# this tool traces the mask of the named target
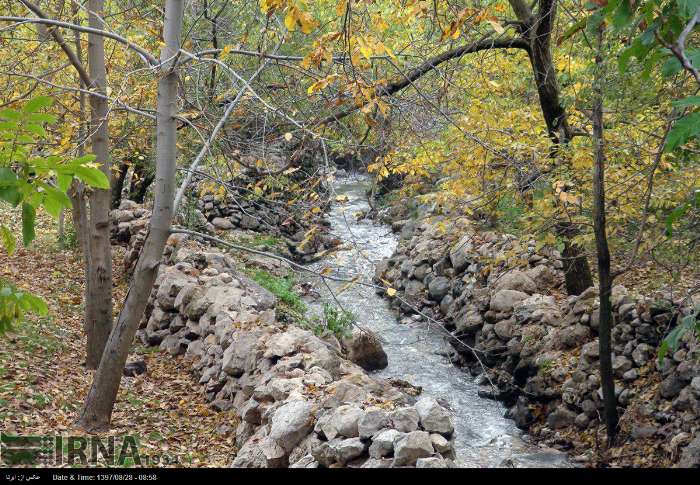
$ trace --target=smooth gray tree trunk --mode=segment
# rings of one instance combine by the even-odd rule
[[[112,262],[111,257],[109,212],[111,195],[109,190],[94,189],[89,198],[90,209],[89,260],[87,271],[87,291],[85,329],[87,336],[87,349],[86,364],[88,368],[97,368],[112,326],[113,317],[112,284]],[[108,116],[108,101],[105,97],[90,96],[92,141],[92,150],[101,169],[106,176],[111,179],[109,148]],[[88,34],[88,51],[89,73],[92,83],[91,89],[106,96],[106,73],[104,47],[104,37],[96,34]],[[90,27],[103,30],[104,0],[89,0],[88,4],[89,14],[88,18]]]
[[[161,78],[158,86],[157,109],[156,171],[154,206],[150,222],[150,230],[141,253],[125,302],[110,336],[77,424],[83,429],[92,432],[101,431],[108,428],[128,353],[154,284],[165,245],[170,233],[175,189],[177,124],[176,119],[178,97],[177,93],[178,77],[174,59],[180,48],[184,0],[166,0],[164,30],[165,45],[161,53]]]

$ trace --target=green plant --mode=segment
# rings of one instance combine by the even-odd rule
[[[689,332],[694,332],[696,336],[700,336],[700,304],[698,304],[692,313],[683,317],[678,325],[672,330],[668,334],[663,340],[658,351],[658,356],[659,364],[662,364],[665,357],[669,351],[675,352],[678,348],[681,339]]]
[[[78,248],[79,246],[78,236],[74,226],[71,222],[65,225],[63,233],[59,238],[58,243],[62,249],[74,250]]]
[[[261,269],[256,269],[248,272],[252,279],[277,297],[290,309],[302,315],[306,312],[306,306],[300,296],[294,290],[295,283],[294,278],[290,276],[286,277],[276,277]]]
[[[0,334],[1,334],[13,329],[13,325],[23,319],[25,313],[30,312],[42,315],[48,315],[48,308],[45,302],[40,298],[27,292],[19,290],[12,284],[4,280],[0,279]]]
[[[329,332],[333,333],[336,337],[341,338],[349,336],[352,332],[352,327],[356,322],[356,318],[353,313],[335,306],[328,303],[324,303],[323,308],[323,317],[314,319],[311,323],[311,328],[316,335],[321,335]]]
[[[546,374],[550,372],[553,366],[554,362],[554,361],[549,359],[545,359],[540,363],[538,367],[539,373],[544,374]]]
[[[57,122],[55,116],[41,111],[51,105],[53,100],[43,95],[29,100],[20,110],[8,109],[0,111],[0,200],[14,207],[21,207],[22,229],[22,240],[25,247],[29,245],[35,237],[36,208],[41,207],[57,220],[63,209],[71,207],[71,202],[66,193],[75,178],[91,187],[109,190],[110,182],[106,175],[90,164],[96,159],[93,154],[67,161],[57,155],[39,156],[35,155],[48,135],[43,125]],[[0,333],[7,331],[28,312],[45,315],[48,310],[45,303],[38,297],[17,289],[7,282],[0,281]],[[0,241],[10,256],[15,252],[17,242],[13,233],[5,224],[0,224]]]
[[[180,208],[179,218],[185,228],[199,232],[204,232],[206,225],[206,221],[202,214],[198,211],[197,203],[195,199],[191,197],[186,197]]]

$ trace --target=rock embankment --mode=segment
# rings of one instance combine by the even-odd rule
[[[232,451],[232,467],[452,467],[454,429],[450,412],[430,397],[413,398],[388,382],[370,377],[362,368],[343,357],[342,350],[336,338],[322,339],[307,330],[277,321],[274,296],[241,273],[228,255],[185,238],[173,236],[169,242],[148,307],[137,336],[145,345],[157,346],[176,358],[191,359],[194,373],[213,408],[220,410],[236,409],[240,421],[231,424],[236,446]]]
[[[567,297],[562,290],[563,275],[559,252],[532,242],[523,243],[512,236],[477,231],[468,221],[436,217],[424,222],[396,221],[393,228],[402,234],[396,254],[378,266],[375,280],[400,291],[391,304],[403,317],[402,322],[411,324],[429,318],[441,322],[458,354],[452,358],[479,375],[486,366],[481,395],[502,400],[510,407],[509,416],[536,439],[571,453],[578,462],[594,463],[601,459],[597,445],[604,433],[600,424],[603,397],[598,374],[598,291],[592,287],[579,296]],[[658,465],[674,461],[682,466],[700,466],[700,370],[698,342],[689,337],[682,341],[678,350],[659,364],[656,351],[662,337],[692,310],[675,302],[632,295],[624,286],[615,286],[612,297],[615,317],[613,359],[624,451],[605,460],[628,465]]]

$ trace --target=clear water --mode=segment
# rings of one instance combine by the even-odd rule
[[[452,365],[444,354],[450,346],[435,328],[431,330],[426,322],[400,324],[386,301],[371,288],[354,284],[336,296],[341,305],[355,314],[358,323],[378,335],[388,356],[389,367],[373,374],[381,378],[400,378],[423,388],[423,392],[434,397],[447,405],[453,413],[455,426],[456,464],[463,467],[495,467],[510,459],[516,467],[566,467],[563,454],[552,450],[546,451],[523,441],[520,437],[522,433],[511,420],[503,418],[505,409],[501,403],[477,396],[478,386],[469,374]],[[357,220],[355,214],[370,209],[365,194],[369,182],[365,176],[337,179],[333,187],[336,196],[347,196],[348,202],[334,204],[329,215],[332,233],[343,241],[347,249],[314,264],[316,270],[331,268],[333,276],[348,278],[360,276],[362,281],[371,282],[377,262],[391,256],[397,245],[397,238],[387,226],[368,219]],[[328,290],[320,284],[321,301],[334,301]],[[336,293],[346,285],[339,282],[328,281],[329,287]]]

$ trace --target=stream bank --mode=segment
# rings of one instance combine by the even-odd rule
[[[600,421],[602,402],[598,369],[598,290],[592,287],[578,296],[567,296],[564,290],[561,255],[553,248],[486,230],[470,219],[443,215],[407,199],[389,209],[389,220],[400,241],[391,257],[379,262],[375,281],[398,291],[389,302],[403,322],[428,321],[437,334],[446,335],[459,356],[453,360],[480,379],[479,395],[503,402],[514,422],[536,442],[567,452],[574,462],[593,467],[618,466],[700,466],[700,348],[690,332],[680,341],[677,349],[659,364],[656,351],[662,338],[684,318],[692,318],[692,308],[663,294],[644,297],[618,285],[613,289],[612,302],[614,311],[613,362],[620,417],[620,445],[607,452],[604,444],[605,430]]]
[[[546,467],[567,466],[564,453],[546,447],[542,448],[526,443],[513,421],[503,418],[506,408],[497,402],[479,397],[479,387],[472,377],[454,366],[450,360],[448,338],[433,326],[417,319],[400,324],[388,303],[371,287],[328,281],[328,288],[321,287],[321,302],[338,303],[355,315],[360,326],[378,336],[388,357],[388,366],[372,375],[385,379],[404,380],[423,389],[423,392],[438,399],[453,413],[455,425],[455,441],[456,465],[466,467],[531,466]],[[351,176],[336,180],[333,186],[336,200],[343,201],[332,205],[328,214],[330,232],[336,238],[344,242],[344,249],[314,264],[312,268],[325,274],[345,279],[358,277],[369,282],[375,273],[377,264],[389,257],[396,251],[399,239],[389,226],[359,216],[369,211],[366,193],[371,181],[365,176]],[[330,295],[331,290],[336,294],[335,299]]]

